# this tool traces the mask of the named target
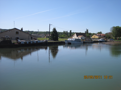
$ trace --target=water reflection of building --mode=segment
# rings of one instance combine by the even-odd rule
[[[62,47],[66,48],[75,49],[84,48],[88,49],[88,46],[93,45],[88,43],[86,44],[66,44]]]
[[[84,45],[82,44],[66,44],[62,47],[67,48],[74,49],[79,48],[80,48]]]
[[[3,57],[6,57],[11,59],[14,60],[21,58],[22,61],[23,57],[30,54],[30,56],[32,52],[37,51],[40,49],[47,49],[47,47],[46,46],[42,47],[35,46],[37,47],[28,47],[14,48],[6,48],[0,49],[0,60],[2,56]]]
[[[89,46],[93,46],[92,45],[91,43],[86,43],[84,44],[66,44],[63,46],[64,48],[75,49],[85,49],[85,54],[87,54],[88,48]]]

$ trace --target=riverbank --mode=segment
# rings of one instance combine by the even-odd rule
[[[63,45],[66,43],[63,41],[54,41],[50,40],[41,42],[35,42],[37,43],[34,42],[30,43],[32,42],[26,43],[28,42],[24,43],[13,43],[9,41],[11,40],[6,40],[5,43],[1,43],[0,46],[0,48],[11,48],[22,47],[35,46],[43,46],[56,45]],[[110,45],[114,45],[121,44],[121,41],[110,41],[106,42],[99,42],[102,43]],[[93,42],[83,42],[86,43],[97,43],[100,41],[95,41]]]
[[[5,43],[1,43],[0,46],[0,48],[11,48],[22,47],[35,46],[43,46],[56,45],[57,44],[62,45],[66,43],[63,41],[53,41],[45,42],[47,41],[43,42],[39,42],[33,43],[35,42],[31,43],[30,42],[28,43],[12,43],[6,40],[6,42]],[[9,42],[9,43],[8,44],[8,42]]]
[[[110,45],[117,45],[121,44],[121,41],[109,41],[107,42],[102,42],[102,43]]]

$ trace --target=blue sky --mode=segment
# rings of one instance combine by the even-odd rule
[[[14,26],[14,20],[15,22],[15,27],[19,29],[23,27],[24,30],[37,31],[38,31],[39,28],[39,31],[48,31],[49,27],[49,24],[53,24],[51,26],[51,31],[53,27],[56,27],[57,31],[67,31],[72,30],[72,32],[85,32],[86,28],[90,31],[88,32],[96,33],[100,31],[104,32],[102,33],[110,32],[110,28],[113,26],[121,26],[121,0],[0,0],[0,28],[7,29],[13,28]]]

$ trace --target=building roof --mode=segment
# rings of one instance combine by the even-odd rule
[[[3,32],[0,32],[0,34],[6,32],[13,30],[17,30],[24,33],[28,34],[32,36],[32,35],[19,29],[15,28],[11,29],[9,29]]]
[[[74,33],[78,36],[77,37],[81,35],[86,36],[85,33]]]
[[[105,34],[96,34],[99,36],[105,36]]]

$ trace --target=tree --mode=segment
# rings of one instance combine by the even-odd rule
[[[56,41],[58,41],[58,34],[55,27],[54,29],[53,27],[53,31],[52,31],[50,39]]]
[[[70,29],[70,37],[72,33]]]
[[[112,34],[115,39],[118,37],[121,37],[121,27],[117,26],[115,26],[111,28]]]
[[[97,32],[97,34],[102,34],[101,30],[100,32]]]
[[[85,33],[87,38],[88,37],[90,36],[88,32],[88,29],[86,29]]]
[[[105,36],[107,39],[111,39],[112,38],[112,34],[110,33],[106,33]]]
[[[88,29],[86,29],[85,34],[88,34]]]

